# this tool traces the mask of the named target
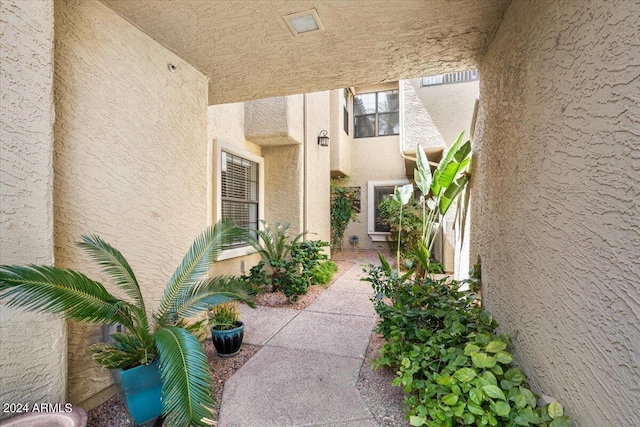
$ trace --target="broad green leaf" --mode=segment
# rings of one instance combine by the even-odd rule
[[[470,382],[472,380],[477,376],[476,372],[473,369],[469,368],[462,368],[458,370],[454,373],[454,377],[460,381],[464,383]]]
[[[486,395],[491,398],[496,399],[506,400],[506,399],[502,390],[498,387],[494,385],[487,385],[482,387],[483,390]]]
[[[394,199],[402,205],[406,205],[409,201],[413,192],[413,184],[406,184],[406,185],[395,188],[394,195]]]
[[[455,384],[455,380],[450,376],[441,376],[436,380],[437,384],[441,385],[450,386],[454,384]]]
[[[453,393],[449,393],[451,394],[444,395],[442,398],[443,403],[444,403],[449,406],[453,406],[458,402],[459,396]]]
[[[515,401],[516,407],[521,408],[525,408],[523,407],[527,406],[527,400],[524,394],[518,394],[517,396],[516,394]]]
[[[471,356],[472,362],[475,367],[480,368],[482,369],[486,367],[488,356],[486,353],[478,352],[474,353],[472,353]]]
[[[563,416],[564,415],[563,411],[563,407],[557,402],[553,402],[548,405],[547,409],[549,416],[553,419],[555,419]]]
[[[473,414],[469,413],[465,413],[462,415],[463,423],[464,421],[465,425],[469,425],[473,424],[475,420],[475,416]]]
[[[445,153],[442,159],[439,163],[433,175],[433,181],[431,186],[431,190],[435,196],[438,196],[442,190],[442,187],[440,183],[443,172],[452,161],[453,161],[455,153],[459,150],[461,144],[464,136],[464,132],[462,132],[455,141]]]
[[[425,417],[415,416],[410,416],[409,421],[412,426],[416,426],[417,427],[422,426],[426,423],[426,419]]]
[[[524,373],[519,369],[517,368],[510,368],[505,372],[504,377],[507,380],[517,385],[521,384],[524,381],[525,377]]]
[[[456,417],[460,417],[464,414],[465,408],[466,406],[464,402],[460,402],[460,403],[453,407],[453,413]]]
[[[465,174],[456,181],[452,183],[448,186],[446,190],[441,197],[439,207],[439,211],[441,215],[445,215],[449,209],[451,205],[456,198],[465,187],[470,179],[469,175]]]
[[[500,365],[496,364],[497,365],[490,369],[494,374],[498,376],[502,376],[504,373],[503,369]]]
[[[501,341],[495,340],[490,342],[489,343],[486,348],[486,352],[491,353],[497,353],[505,349],[507,344]]]
[[[500,383],[500,387],[503,389],[508,391],[512,389],[516,386],[511,382],[507,380],[501,380]]]
[[[497,361],[502,364],[508,365],[509,364],[513,361],[513,357],[510,353],[503,351],[498,351],[494,356]]]
[[[550,423],[550,427],[571,427],[572,425],[571,417],[566,416],[562,416],[558,418],[556,418]]]
[[[477,345],[471,344],[467,344],[464,349],[464,353],[466,356],[470,356],[473,354],[471,353],[476,353],[480,351],[480,349]]]
[[[528,404],[533,408],[535,408],[537,403],[537,400],[535,394],[528,389],[524,387],[520,387],[520,393],[525,396],[526,399]]]
[[[483,393],[481,389],[477,388],[472,388],[469,392],[469,397],[471,401],[479,405],[482,403],[483,399]]]
[[[472,402],[467,402],[467,407],[471,413],[475,414],[476,415],[483,415],[484,413],[484,411],[481,406]]]
[[[488,371],[484,371],[486,372],[483,372],[482,377],[488,384],[497,386],[497,380],[495,376],[492,372]]]
[[[508,416],[508,413],[509,415],[511,409],[510,406],[507,402],[503,401],[499,401],[495,403],[494,408],[495,411],[497,415],[504,417]]]
[[[515,423],[520,426],[530,426],[530,424],[526,416],[522,415],[518,415],[514,420]]]
[[[498,424],[498,422],[494,415],[490,412],[487,412],[486,416],[490,426],[497,426]]]

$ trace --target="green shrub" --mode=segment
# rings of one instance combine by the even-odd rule
[[[327,285],[332,281],[334,275],[338,270],[337,265],[333,261],[327,260],[316,265],[312,270],[312,281],[314,284]]]
[[[331,188],[331,206],[330,210],[331,218],[331,245],[332,249],[341,248],[345,230],[348,224],[357,219],[357,212],[353,202],[359,199],[359,189],[334,185],[332,183]]]
[[[528,388],[525,373],[511,365],[514,356],[506,350],[511,343],[508,335],[495,333],[498,325],[486,310],[482,309],[476,296],[471,290],[460,290],[461,282],[445,278],[440,280],[400,277],[383,263],[383,267],[370,265],[366,270],[368,274],[364,280],[371,282],[375,293],[372,301],[381,319],[377,330],[386,338],[376,365],[393,367],[397,373],[393,383],[406,391],[405,404],[410,423],[415,426],[444,427],[464,425],[563,427],[571,425],[570,417],[563,416],[563,409],[558,403],[537,407],[535,394]]]
[[[421,204],[412,197],[402,210],[402,223],[400,247],[400,253],[403,260],[415,263],[416,259],[414,253],[416,247],[422,240],[423,232],[422,209]],[[379,216],[383,224],[389,226],[390,230],[390,235],[388,241],[389,247],[393,254],[398,250],[398,236],[401,213],[401,203],[391,197],[382,201],[379,206]]]

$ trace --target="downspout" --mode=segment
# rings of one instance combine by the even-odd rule
[[[303,228],[300,232],[304,232],[308,230],[307,212],[307,206],[308,202],[307,197],[308,192],[307,189],[307,157],[308,153],[307,140],[307,93],[303,93],[303,160],[302,158],[303,166]],[[303,237],[303,241],[307,241],[306,234]]]

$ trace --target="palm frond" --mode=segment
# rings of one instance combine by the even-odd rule
[[[90,256],[101,268],[103,272],[111,277],[115,284],[123,290],[127,295],[131,297],[136,305],[145,311],[144,303],[139,284],[130,266],[120,251],[119,251],[96,235],[82,236],[80,241],[76,245],[86,251]]]
[[[195,240],[179,266],[175,271],[166,288],[160,304],[158,319],[164,319],[175,313],[175,306],[179,299],[198,283],[202,276],[207,273],[212,264],[216,261],[219,254],[225,245],[232,242],[242,235],[242,231],[229,222],[219,222],[203,231]]]
[[[252,286],[236,277],[217,276],[205,280],[197,284],[176,307],[176,314],[180,317],[190,317],[199,314],[215,305],[230,301],[241,301],[246,303],[252,307],[256,307],[251,298],[254,293]]]
[[[182,328],[174,326],[166,326],[155,331],[156,345],[158,350],[161,374],[163,385],[163,410],[167,417],[168,425],[186,426],[190,425],[201,426],[212,425],[211,418],[214,406],[214,400],[212,396],[212,381],[206,356],[199,341],[191,334]]]
[[[132,305],[116,298],[107,291],[102,284],[96,282],[79,272],[47,266],[0,266],[0,299],[7,301],[7,305],[13,307],[20,307],[29,311],[44,313],[63,313],[68,318],[79,321],[102,323],[120,323],[129,328],[133,327],[131,313]]]

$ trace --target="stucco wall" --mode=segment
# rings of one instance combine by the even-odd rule
[[[473,255],[481,255],[485,304],[513,339],[517,361],[528,374],[534,390],[558,398],[579,427],[591,427],[640,425],[638,376],[640,365],[640,266],[637,261],[640,244],[640,218],[638,207],[640,192],[640,76],[639,1],[513,1],[510,6],[480,68],[482,108],[476,143],[476,160],[473,193]]]
[[[56,265],[63,267],[76,268],[98,278],[97,269],[72,245],[84,233],[96,233],[119,249],[129,261],[140,283],[149,309],[156,307],[168,280],[193,240],[206,225],[207,93],[207,79],[199,72],[97,1],[57,1],[55,5],[55,97],[57,118],[55,126],[54,192],[55,244]],[[101,339],[101,328],[69,324],[69,401],[91,407],[107,396],[91,397],[111,384],[108,372],[91,360],[87,347]],[[174,73],[168,70],[167,63],[178,65]]]
[[[220,195],[214,182],[217,178],[215,166],[219,160],[214,149],[214,142],[227,144],[236,147],[241,150],[260,156],[262,152],[261,147],[246,140],[245,135],[245,103],[234,103],[208,106],[207,117],[208,139],[210,146],[208,161],[209,165],[208,188],[209,195],[208,206],[210,216],[208,222],[212,224],[218,220],[217,213],[217,205]],[[253,255],[236,257],[218,261],[211,269],[211,273],[215,275],[238,275],[248,273],[250,268],[259,262],[259,255]]]
[[[0,197],[0,264],[38,264],[53,265],[53,128],[54,114],[53,91],[53,1],[46,0],[38,2],[22,2],[0,1],[0,42],[2,46],[0,53]],[[32,314],[0,306],[0,403],[65,403],[66,383],[66,331],[64,321],[57,316]],[[0,412],[0,418],[9,414]]]
[[[303,94],[261,99],[245,102],[245,115],[244,122],[246,138],[254,143],[265,146],[278,145],[301,144],[303,140]]]
[[[344,114],[343,105],[344,89],[330,90],[330,120],[331,126],[329,131],[330,139],[330,162],[331,176],[335,178],[340,178],[351,174],[351,136],[344,132]],[[353,116],[351,100],[348,107],[349,117]]]
[[[447,146],[451,145],[462,131],[465,131],[465,135],[468,139],[475,103],[479,95],[479,80],[459,83],[428,86],[421,87],[421,78],[408,80],[430,115],[432,120]]]
[[[311,233],[306,236],[306,240],[322,240],[330,243],[330,147],[322,147],[317,142],[317,137],[322,130],[330,131],[330,91],[307,93],[307,122],[306,126],[307,138],[307,149],[305,154],[306,172],[306,184],[305,188],[306,198],[306,220],[305,229]]]
[[[303,193],[304,189],[303,177],[303,147],[299,145],[282,145],[284,146],[263,147],[262,151],[265,162],[265,219],[270,224],[289,222],[291,237],[305,230],[304,229]]]
[[[417,90],[408,79],[399,82],[401,95],[401,104],[400,102],[401,115],[402,141],[404,150],[415,150],[419,143],[425,147],[446,147],[446,144],[438,128],[434,123],[428,110],[423,100],[418,95]]]

